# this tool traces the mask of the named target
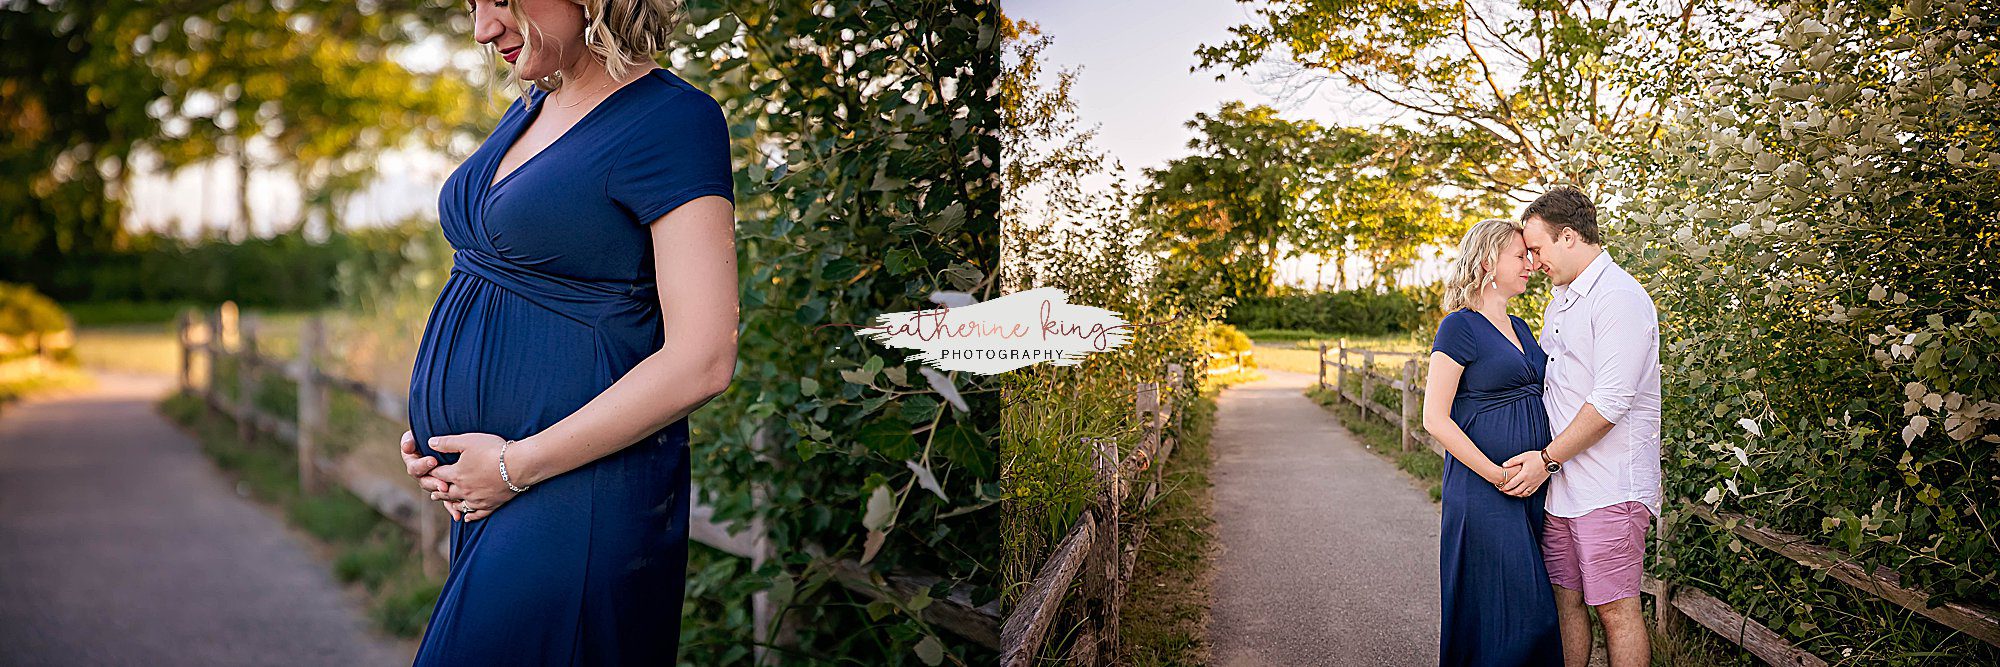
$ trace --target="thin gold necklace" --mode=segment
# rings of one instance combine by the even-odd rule
[[[596,93],[601,91],[615,81],[615,79],[610,79],[596,89],[592,91],[593,96]],[[567,105],[565,105],[558,103],[559,108],[565,108],[563,109],[573,108],[582,103],[581,101]],[[559,87],[558,92],[561,91]]]

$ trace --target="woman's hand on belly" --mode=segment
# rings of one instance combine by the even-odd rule
[[[432,493],[432,499],[445,501],[463,511],[462,521],[471,521],[485,517],[518,494],[509,489],[499,473],[499,452],[505,438],[483,432],[432,437],[429,444],[432,449],[442,452],[452,452],[460,455],[455,463],[436,467],[430,474],[446,485],[445,490]]]
[[[430,474],[438,465],[436,457],[420,456],[416,448],[413,432],[407,431],[401,436],[401,452],[406,468],[406,472],[418,481],[421,488],[433,494],[447,490],[448,485]],[[457,506],[450,502],[442,502],[454,520],[463,520],[462,516]]]

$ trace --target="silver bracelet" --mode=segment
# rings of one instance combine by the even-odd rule
[[[518,487],[512,482],[508,472],[505,457],[507,446],[513,442],[513,440],[505,440],[502,445],[499,452],[499,470],[503,481],[510,490],[516,493],[521,493],[527,491],[531,487]]]

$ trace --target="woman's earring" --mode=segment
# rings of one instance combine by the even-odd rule
[[[1497,289],[1497,281],[1489,281],[1488,289]]]

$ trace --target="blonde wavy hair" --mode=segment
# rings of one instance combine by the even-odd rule
[[[606,63],[607,70],[614,79],[622,78],[627,71],[629,62],[641,58],[657,58],[658,54],[668,50],[686,18],[684,0],[581,0],[586,19],[583,36],[586,47]],[[510,2],[508,8],[524,35],[545,33],[526,16],[520,2]],[[563,84],[561,72],[533,81],[532,86],[551,93]],[[524,96],[528,91],[524,86],[521,90]]]
[[[1448,313],[1464,308],[1476,308],[1482,286],[1495,279],[1492,267],[1497,264],[1500,254],[1507,246],[1513,235],[1521,233],[1523,228],[1519,222],[1503,219],[1485,219],[1471,226],[1460,243],[1458,256],[1453,262],[1443,282],[1443,310]]]

